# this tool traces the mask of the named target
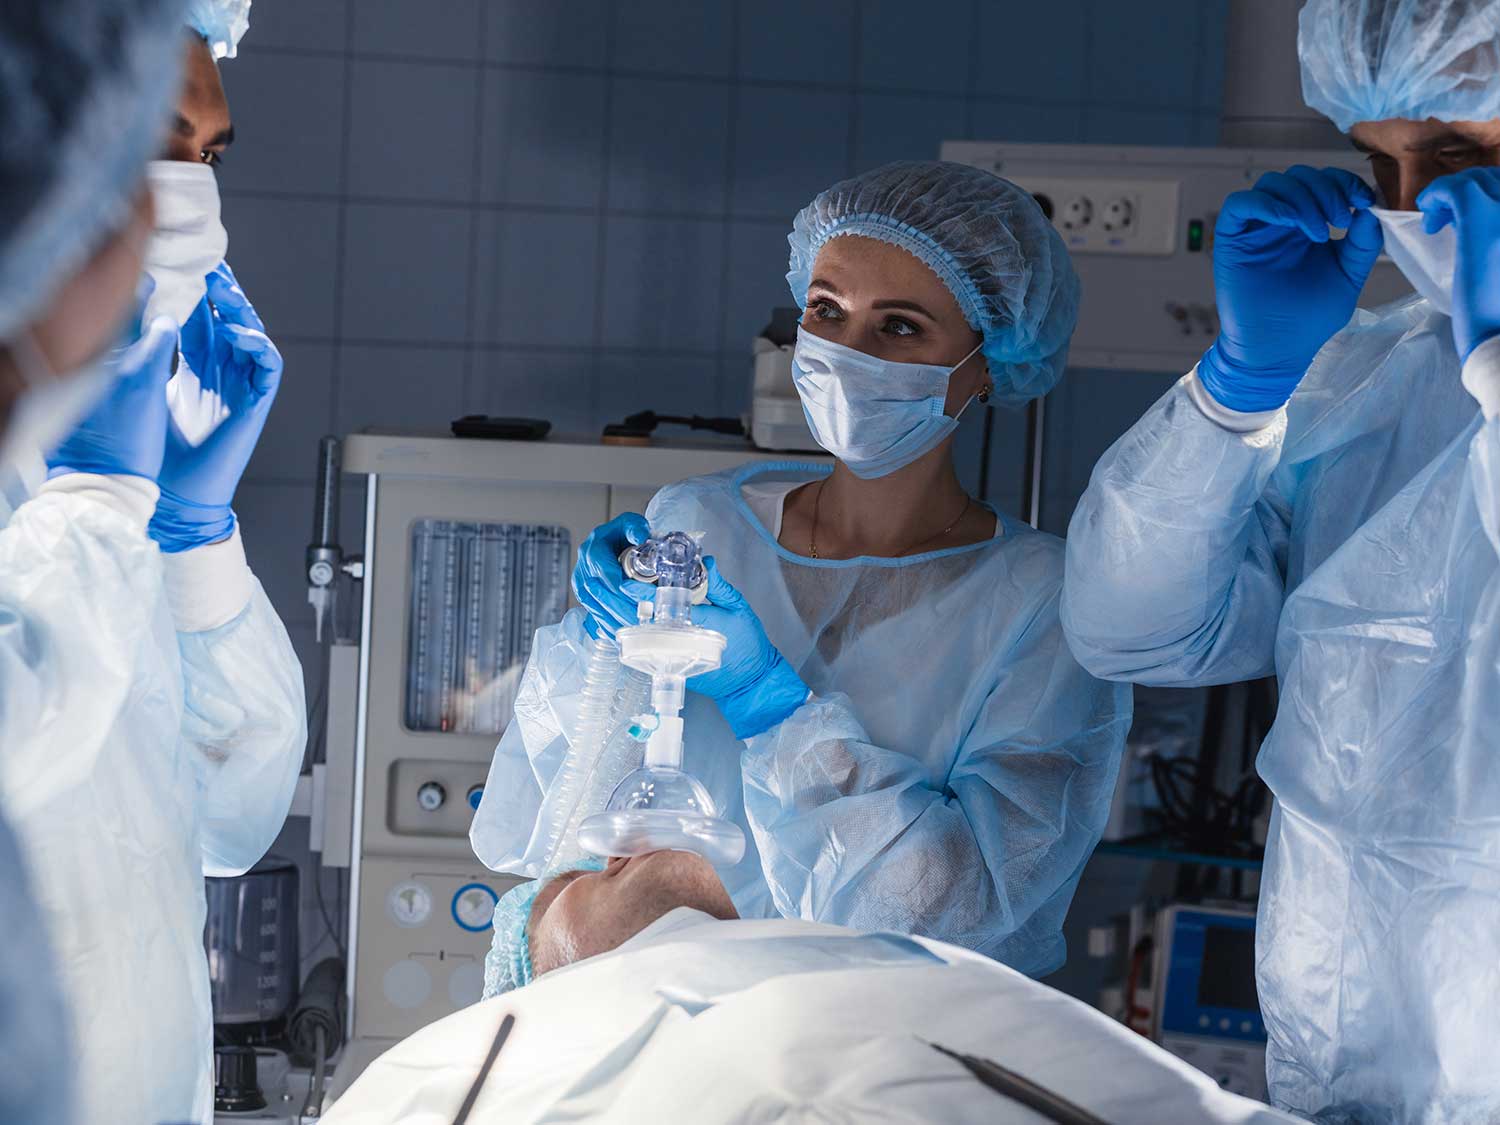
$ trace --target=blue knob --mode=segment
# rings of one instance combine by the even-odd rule
[[[484,791],[483,785],[475,785],[470,788],[467,793],[467,799],[472,809],[477,811],[481,803]]]

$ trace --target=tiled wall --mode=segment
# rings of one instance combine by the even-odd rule
[[[221,171],[231,262],[288,359],[281,395],[237,501],[253,562],[291,629],[313,680],[320,674],[301,580],[317,436],[378,425],[442,430],[453,416],[476,411],[549,417],[559,430],[586,433],[635,409],[669,406],[704,413],[738,413],[745,404],[748,343],[774,304],[785,304],[786,233],[795,210],[833,180],[896,158],[932,158],[944,138],[1179,144],[1211,143],[1217,131],[1223,0],[817,0],[256,0],[240,57],[222,64],[239,138]],[[1051,401],[1047,524],[1059,531],[1096,455],[1167,383],[1163,377],[1075,371]],[[998,423],[990,494],[1005,505],[1019,501],[1021,419],[1004,414]],[[965,473],[976,475],[979,411],[971,411],[962,438]]]

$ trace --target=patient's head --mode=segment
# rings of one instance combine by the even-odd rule
[[[610,859],[602,871],[579,870],[564,872],[544,884],[533,903],[527,927],[533,970],[537,976],[588,957],[612,950],[676,907],[690,907],[722,920],[738,917],[724,886],[710,864],[698,854],[676,851],[660,851],[641,856]]]
[[[662,851],[631,858],[589,859],[572,869],[515,886],[495,906],[493,946],[485,961],[485,998],[523,986],[539,975],[581,959],[612,950],[673,909],[687,906],[723,920],[737,918],[732,902],[709,862],[694,853]]]

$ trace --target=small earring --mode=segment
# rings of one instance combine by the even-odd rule
[[[987,383],[978,393],[977,398],[983,404],[987,404],[993,391],[993,386]]]

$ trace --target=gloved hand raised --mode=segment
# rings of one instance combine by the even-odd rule
[[[1455,227],[1456,251],[1452,298],[1452,328],[1458,355],[1464,360],[1481,342],[1500,334],[1500,167],[1477,167],[1436,179],[1416,198],[1417,206],[1422,213],[1424,230],[1431,235],[1451,224]]]
[[[1379,222],[1367,209],[1375,202],[1372,189],[1351,172],[1295,165],[1284,173],[1267,173],[1250,190],[1230,194],[1215,226],[1214,275],[1221,332],[1198,366],[1198,379],[1220,405],[1246,413],[1277,409],[1290,398],[1317,352],[1352,316],[1358,296],[1383,246]],[[1330,239],[1328,227],[1348,228],[1343,240]]]
[[[214,308],[214,341],[212,370],[198,373],[205,390],[218,394],[227,413],[223,421],[199,445],[193,446],[175,425],[169,426],[160,478],[161,497],[148,532],[168,554],[227,539],[236,524],[230,504],[238,484],[263,429],[280,383],[284,361],[226,263],[207,277],[207,294]]]
[[[113,353],[106,361],[112,369],[108,390],[60,446],[45,455],[50,478],[76,472],[109,475],[130,475],[156,481],[161,470],[168,419],[165,388],[170,377],[177,339],[177,325],[168,317],[157,317],[136,342]]]
[[[719,632],[728,639],[721,668],[687,679],[686,688],[715,700],[738,739],[748,739],[780,723],[805,701],[810,692],[799,676],[771,642],[753,609],[743,595],[719,573],[713,556],[703,559],[708,578],[708,603],[691,607],[692,623]],[[656,587],[628,580],[623,591],[637,601],[652,599]]]
[[[627,595],[622,589],[628,582],[618,558],[629,546],[643,544],[650,536],[649,524],[641,514],[625,513],[594,530],[582,544],[572,578],[573,595],[587,613],[585,624],[590,635],[597,638],[601,632],[612,640],[619,627],[637,624],[637,598]]]

